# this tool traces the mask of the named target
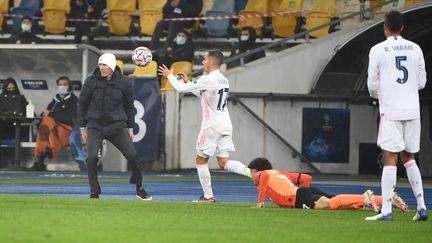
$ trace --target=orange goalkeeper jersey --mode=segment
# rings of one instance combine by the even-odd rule
[[[260,171],[255,174],[255,182],[258,188],[258,203],[263,203],[265,198],[269,199],[275,204],[281,207],[293,208],[295,205],[296,194],[298,187],[291,182],[287,177],[279,171],[275,170],[263,170],[265,171]]]

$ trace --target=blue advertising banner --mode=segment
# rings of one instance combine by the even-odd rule
[[[312,162],[337,163],[349,163],[350,120],[350,109],[335,109],[313,108],[303,108],[302,147],[302,154]]]
[[[134,83],[134,88],[135,100],[134,104],[137,111],[135,116],[134,137],[134,142],[139,161],[153,161],[158,159],[159,149],[159,139],[160,129],[161,109],[162,105],[159,82],[157,78],[135,78]]]

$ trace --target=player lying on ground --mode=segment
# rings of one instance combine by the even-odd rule
[[[270,162],[264,158],[256,158],[247,166],[251,171],[252,179],[258,189],[258,200],[256,208],[264,208],[264,199],[267,198],[280,207],[293,208],[320,209],[336,209],[345,208],[358,209],[366,207],[371,207],[375,212],[379,212],[379,208],[382,203],[382,196],[375,196],[371,190],[367,190],[364,194],[341,194],[333,196],[313,187],[297,187],[282,171],[273,170]],[[394,205],[403,211],[407,211],[408,207],[404,200],[395,192],[392,199]]]

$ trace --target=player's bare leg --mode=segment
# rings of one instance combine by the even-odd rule
[[[401,158],[404,163],[404,166],[406,170],[408,179],[410,183],[412,190],[417,202],[417,212],[413,219],[414,221],[421,220],[427,220],[428,217],[424,201],[424,197],[422,184],[422,180],[420,172],[415,160],[415,155],[404,150],[401,154]]]
[[[250,179],[251,177],[251,173],[249,168],[247,168],[247,166],[242,163],[238,161],[232,160],[231,161],[229,157],[217,157],[217,161],[220,168],[223,169],[227,170],[234,173],[249,177]]]

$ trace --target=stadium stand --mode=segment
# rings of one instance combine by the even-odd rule
[[[231,22],[228,18],[224,20],[209,20],[205,21],[205,26],[207,30],[207,34],[210,36],[220,37],[227,36],[230,28],[231,26]],[[220,0],[222,1],[218,1],[214,2],[212,9],[211,9],[206,12],[206,16],[221,16],[230,15],[234,13],[234,8],[235,2],[232,0]]]
[[[47,33],[57,34],[61,34],[65,32],[66,17],[70,10],[69,0],[44,0],[43,16],[44,24],[44,31]]]
[[[9,1],[7,0],[0,0],[0,31],[3,31],[3,26],[5,22],[4,19],[5,21],[5,17],[6,16],[2,15],[8,13],[9,9]]]
[[[174,75],[175,75],[180,72],[185,72],[183,73],[190,74],[192,71],[193,65],[191,62],[183,61],[177,61],[179,62],[174,62],[171,67],[173,69]],[[167,78],[163,77],[161,80],[161,90],[164,91],[172,90],[173,88]]]
[[[306,18],[306,29],[311,29],[318,26],[332,21],[336,14],[335,8],[336,6],[336,0],[316,0],[313,9],[307,13]],[[311,31],[310,36],[313,37],[321,37],[328,34],[330,30],[330,26],[328,26],[312,32]]]
[[[134,69],[133,73],[128,76],[130,77],[157,77],[157,66],[158,66],[157,62],[153,61],[150,64],[144,67],[136,66]]]
[[[118,59],[116,60],[116,64],[120,69],[123,74],[124,72],[124,62],[122,60]]]
[[[263,25],[264,27],[264,18],[258,15],[261,15],[267,12],[268,5],[268,1],[254,0],[249,0],[247,3],[246,7],[242,10],[240,11],[239,15],[239,27],[242,28],[249,26],[254,28],[256,30],[257,36],[261,36]],[[245,17],[245,15],[257,15],[257,17]]]
[[[21,16],[25,16],[26,15],[31,17],[36,16],[40,14],[41,4],[41,0],[24,0],[26,1],[21,1],[19,6],[12,9],[12,14],[14,14],[13,21],[13,31],[16,32],[20,31],[21,19],[20,15]]]
[[[107,1],[108,14],[108,18],[109,32],[116,35],[122,35],[129,34],[132,21],[132,16],[135,15],[136,7],[136,1],[111,0]]]
[[[300,12],[302,8],[302,0],[283,0],[277,5],[273,5],[269,12],[295,11],[297,12],[281,16],[273,16],[272,18],[273,36],[283,37],[287,37],[297,32],[301,26]],[[277,2],[276,0],[271,2]]]
[[[157,23],[157,22],[161,20],[163,16],[162,11],[162,9],[165,3],[164,1],[156,0],[140,0],[139,3],[140,25],[140,29],[141,29],[140,33],[145,35],[150,36],[152,35]]]
[[[248,1],[249,0],[235,0],[235,11],[236,13],[240,13],[240,11],[241,11],[245,8]]]
[[[344,17],[354,13],[360,11],[360,5],[358,4],[358,0],[347,0],[343,1],[338,1],[337,3],[337,7],[336,12],[338,17]],[[341,29],[351,26],[355,25],[361,22],[361,16],[356,16],[349,19],[341,22],[340,25]],[[369,1],[368,1],[366,2],[365,3],[365,8],[369,8]]]

